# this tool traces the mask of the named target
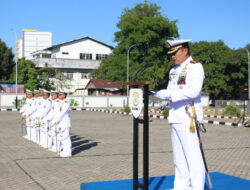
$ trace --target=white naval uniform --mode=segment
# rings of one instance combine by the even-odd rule
[[[192,63],[192,57],[190,57],[180,64],[171,69],[169,75],[169,83],[167,89],[156,92],[153,96],[167,100],[170,100],[169,111],[169,121],[171,128],[171,134],[175,167],[175,173],[174,190],[203,190],[205,183],[205,170],[196,132],[191,132],[189,131],[191,119],[186,112],[185,107],[188,104],[193,100],[197,116],[199,122],[203,123],[203,112],[201,100],[202,87],[204,78],[205,78],[202,64],[198,63]],[[191,108],[189,108],[189,112],[192,113]]]
[[[66,97],[66,99],[60,101],[60,107],[59,112],[57,112],[53,121],[57,124],[57,128],[58,132],[59,133],[57,138],[60,143],[61,147],[59,148],[63,151],[61,153],[60,151],[60,156],[65,157],[71,156],[72,154],[72,147],[70,135],[71,124],[70,111],[70,106],[69,101]]]
[[[26,123],[27,135],[26,134],[27,139],[31,140],[32,139],[32,135],[31,132],[33,124],[33,120],[31,118],[32,114],[36,111],[35,100],[35,99],[33,96],[32,98],[28,99],[30,98],[26,99],[28,100],[27,102],[27,106],[24,114],[23,114],[26,119]]]
[[[47,99],[43,99],[43,103],[41,107],[40,116],[39,114],[41,122],[40,135],[40,145],[45,148],[48,148],[48,139],[47,139],[48,137],[47,122],[43,122],[43,118],[46,117],[46,116],[49,112],[51,110],[51,106],[52,102],[48,97]]]
[[[37,97],[39,98],[35,98],[35,105],[36,109],[34,113],[32,114],[31,118],[33,122],[33,127],[32,125],[31,131],[32,141],[39,143],[40,141],[40,113],[42,109],[43,103],[43,98],[41,97]]]
[[[27,108],[28,100],[28,98],[26,98],[25,102],[21,108],[20,107],[20,111],[19,111],[23,118],[24,116],[24,114]]]
[[[22,116],[23,119],[25,119],[25,111],[27,110],[28,104],[28,98],[26,98],[25,102],[21,108],[20,111],[19,111]],[[27,138],[27,132],[26,135],[25,134],[24,138]],[[23,120],[22,119],[22,121],[23,121]],[[25,121],[25,123],[26,123],[26,122]]]
[[[52,121],[55,117],[55,113],[59,112],[60,110],[60,103],[59,99],[55,99],[57,100],[52,100],[51,108],[49,112],[42,120],[42,122],[49,126],[48,137],[48,148],[53,151],[59,150],[59,146],[57,147],[55,146],[60,144],[56,142],[56,134],[54,130],[55,130],[55,126],[53,125],[52,127]]]

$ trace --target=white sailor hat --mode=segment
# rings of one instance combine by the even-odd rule
[[[39,90],[34,90],[34,94],[38,94],[39,92]]]
[[[189,42],[192,40],[190,39],[186,40],[167,40],[166,42],[166,46],[169,50],[168,49],[168,54],[171,54],[178,51],[180,48],[184,47],[188,47],[188,42]]]
[[[62,94],[68,94],[68,91],[61,89],[59,91],[59,95]]]
[[[44,90],[43,91],[43,95],[50,94],[50,91]]]

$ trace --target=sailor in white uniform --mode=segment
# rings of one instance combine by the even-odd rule
[[[24,118],[23,114],[24,114],[26,109],[27,109],[28,95],[30,92],[31,94],[31,91],[27,89],[25,95],[26,95],[26,99],[24,104],[23,105],[20,109],[20,111],[19,111],[23,118]]]
[[[32,96],[34,95],[32,91],[30,92],[28,92],[28,96],[27,107],[25,111],[24,116],[26,118],[26,122],[27,134],[26,136],[28,140],[32,140],[32,130],[34,123],[32,119],[32,114],[36,111],[35,98]]]
[[[197,131],[191,128],[191,119],[185,109],[186,105],[193,101],[196,110],[197,118],[200,123],[203,123],[203,112],[201,100],[202,87],[204,78],[205,78],[202,64],[194,61],[193,60],[189,53],[189,49],[188,42],[191,40],[167,40],[166,44],[169,49],[168,54],[170,54],[175,65],[170,71],[169,76],[169,82],[167,88],[156,92],[152,91],[151,94],[156,97],[166,100],[170,100],[169,110],[169,121],[171,128],[171,135],[175,168],[175,173],[174,190],[203,190],[205,185],[205,169],[200,149],[197,135]],[[191,108],[189,108],[189,112],[192,113]]]
[[[58,112],[56,114],[55,112],[55,117],[52,124],[53,125],[55,124],[58,132],[57,139],[60,144],[60,156],[63,157],[68,157],[72,156],[72,147],[70,133],[71,126],[70,109],[70,104],[68,99],[67,98],[67,93],[69,92],[62,90],[60,90],[59,93],[60,104],[60,108]]]
[[[48,126],[47,131],[48,129],[48,146],[49,150],[54,151],[52,152],[57,152],[58,149],[59,151],[59,143],[56,142],[57,138],[56,137],[55,125],[52,126],[53,119],[55,118],[55,113],[59,113],[60,111],[60,102],[58,98],[58,92],[56,91],[51,91],[51,97],[52,103],[50,111],[43,119],[42,121]]]
[[[32,109],[32,114],[30,116],[32,125],[31,130],[31,139],[33,142],[37,142],[39,140],[37,136],[37,128],[39,124],[38,121],[37,116],[39,111],[38,110],[41,103],[40,104],[39,92],[40,94],[39,90],[34,90],[34,103]]]
[[[26,120],[27,120],[29,109],[31,108],[32,104],[31,100],[33,97],[33,92],[30,90],[26,90],[26,98],[25,103],[20,110],[20,112],[24,121],[26,128],[26,136],[25,134],[24,138],[29,139],[30,137],[30,126],[27,122]]]
[[[47,115],[51,109],[52,102],[50,98],[49,100],[50,92],[46,90],[43,90],[43,100],[42,105],[39,116],[40,118],[41,125],[40,130],[40,145],[45,148],[48,148],[48,138],[47,140],[48,134],[48,122],[42,122],[45,120],[43,120]]]

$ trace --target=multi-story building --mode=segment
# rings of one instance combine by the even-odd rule
[[[20,39],[16,41],[16,57],[17,59],[21,59],[23,56],[23,52],[22,48],[23,50],[22,43],[22,39]]]
[[[31,60],[33,57],[31,55],[32,52],[45,49],[46,48],[51,46],[52,44],[52,33],[50,32],[40,32],[36,30],[24,29],[22,31],[22,39],[17,41],[16,48],[17,52],[16,53],[17,58],[21,59],[21,58],[25,57],[26,59]]]
[[[82,95],[87,95],[87,91],[85,88],[90,79],[90,72],[100,66],[101,60],[107,57],[111,53],[113,46],[107,44],[92,38],[88,36],[84,37],[59,44],[46,48],[42,50],[36,51],[32,53],[33,59],[32,61],[34,62],[37,68],[48,67],[60,69],[65,76],[72,80],[62,81],[58,78],[57,79],[53,79],[56,84],[57,89],[61,88],[65,88],[70,91],[71,94]]]

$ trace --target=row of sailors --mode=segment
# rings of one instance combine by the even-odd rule
[[[29,90],[26,91],[26,102],[20,110],[25,123],[27,132],[25,138],[39,144],[43,147],[58,153],[62,157],[70,157],[72,154],[72,147],[70,135],[71,124],[70,111],[70,106],[69,102],[67,98],[67,92],[62,90],[58,91],[52,91],[50,92],[46,90],[40,89],[33,92]]]

